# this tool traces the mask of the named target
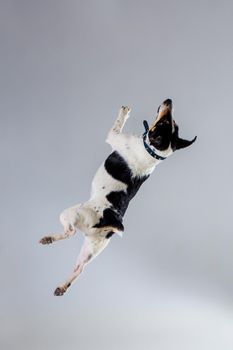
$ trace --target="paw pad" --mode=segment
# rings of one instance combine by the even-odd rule
[[[49,244],[53,243],[54,240],[53,237],[49,236],[45,236],[47,237],[43,237],[39,242],[40,243],[46,245],[44,244]]]
[[[57,287],[55,291],[54,290],[54,295],[57,296],[61,296],[66,292],[66,288],[64,287]]]

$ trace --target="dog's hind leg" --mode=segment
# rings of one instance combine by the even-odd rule
[[[85,239],[76,263],[75,268],[73,272],[69,278],[54,291],[54,295],[57,296],[62,296],[76,279],[77,279],[82,272],[85,266],[99,254],[108,244],[110,240],[103,237],[91,238],[93,237],[86,237]]]
[[[111,144],[112,137],[113,137],[121,133],[125,124],[126,120],[129,118],[130,110],[130,109],[131,108],[122,106],[119,111],[118,116],[113,126],[110,130],[107,137],[106,142],[110,144]]]
[[[74,235],[76,231],[76,229],[70,226],[68,229],[64,230],[64,233],[53,234],[51,235],[45,236],[38,242],[45,245],[46,244],[50,244],[56,241],[65,239],[70,237]]]
[[[50,244],[56,241],[61,240],[68,238],[69,238],[75,234],[78,220],[82,219],[78,210],[79,206],[77,204],[77,206],[67,209],[62,212],[60,216],[60,221],[64,228],[64,232],[62,233],[48,235],[42,238],[39,242],[40,243],[45,245],[46,244]]]

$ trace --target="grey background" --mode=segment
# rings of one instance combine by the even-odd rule
[[[0,337],[1,349],[70,349],[167,349],[233,349],[233,336],[232,177],[232,89],[233,31],[232,16],[233,6],[231,1],[113,1],[9,0],[0,2],[1,63],[0,67],[1,165],[1,236],[0,249],[1,289],[0,308],[1,312]],[[125,219],[125,231],[123,239],[114,236],[108,247],[87,269],[70,291],[62,298],[53,297],[53,290],[71,271],[82,242],[80,233],[71,240],[44,247],[37,243],[43,234],[61,231],[58,216],[63,209],[88,198],[92,178],[97,168],[111,150],[104,140],[121,104],[131,105],[132,113],[125,130],[142,134],[142,119],[147,118],[151,123],[160,102],[168,97],[172,98],[175,105],[175,118],[179,125],[181,136],[190,139],[198,134],[198,141],[189,149],[177,152],[157,168],[130,206]]]

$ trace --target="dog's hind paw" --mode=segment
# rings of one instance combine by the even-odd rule
[[[54,296],[61,296],[66,292],[67,288],[65,287],[57,287],[54,292]]]
[[[46,244],[50,244],[54,242],[54,238],[51,236],[46,236],[44,237],[38,242],[44,245]]]

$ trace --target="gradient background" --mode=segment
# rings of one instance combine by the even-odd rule
[[[2,0],[0,4],[0,50],[1,180],[1,221],[0,264],[1,268],[0,329],[0,347],[4,350],[122,349],[191,350],[222,349],[233,350],[233,307],[232,160],[232,119],[233,1],[178,1],[138,1]],[[179,125],[181,137],[190,139],[198,134],[197,142],[188,149],[178,152],[159,166],[132,203],[125,218],[125,231],[123,239],[113,237],[109,246],[86,270],[78,281],[64,297],[53,297],[53,291],[71,272],[82,241],[81,236],[46,247],[36,243],[44,234],[61,231],[58,215],[65,208],[88,199],[92,177],[111,149],[104,141],[121,105],[132,106],[131,118],[127,121],[126,130],[141,134],[143,130],[142,121],[145,117],[151,122],[159,104],[167,97],[173,98],[175,108],[175,118]]]

